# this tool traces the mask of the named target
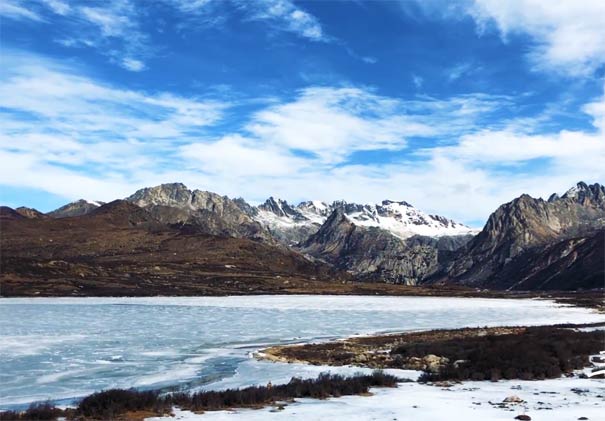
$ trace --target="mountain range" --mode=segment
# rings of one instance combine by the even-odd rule
[[[126,286],[161,291],[178,283],[181,294],[201,282],[210,290],[216,288],[226,293],[262,291],[263,282],[285,282],[305,290],[305,282],[377,282],[412,285],[462,285],[477,288],[522,290],[567,290],[601,288],[604,282],[605,188],[599,184],[588,185],[581,182],[560,196],[553,194],[547,201],[523,195],[499,207],[490,217],[481,231],[441,216],[426,214],[404,201],[385,200],[378,204],[308,201],[296,205],[271,197],[258,206],[207,191],[189,189],[179,182],[141,189],[127,198],[109,203],[78,200],[46,214],[30,208],[1,208],[0,217],[2,256],[2,294],[34,287],[41,294],[40,280],[54,280],[44,285],[62,285],[66,293],[79,293],[71,287],[77,284],[88,290],[104,291]]]

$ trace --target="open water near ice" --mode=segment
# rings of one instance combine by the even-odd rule
[[[50,399],[64,404],[98,390],[119,387],[182,389],[214,388],[267,382],[277,376],[281,380],[300,374],[301,366],[258,362],[250,358],[251,352],[270,344],[325,340],[358,334],[380,332],[479,326],[573,323],[603,321],[605,317],[586,309],[559,306],[549,301],[458,298],[350,296],[250,296],[242,297],[66,298],[22,298],[0,299],[0,409],[19,408],[33,401]]]

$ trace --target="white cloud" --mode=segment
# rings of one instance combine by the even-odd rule
[[[40,0],[41,5],[36,9],[37,14],[29,18],[61,26],[63,35],[54,41],[68,48],[94,48],[100,53],[108,57],[110,61],[129,71],[139,72],[146,68],[144,60],[154,53],[148,35],[141,29],[139,4],[130,0],[115,0],[104,2],[77,2],[69,3],[59,0]],[[31,14],[35,12],[21,8],[26,12]],[[41,18],[39,14],[44,12],[45,19]]]
[[[55,13],[62,16],[66,15],[71,11],[71,7],[69,4],[59,0],[43,0],[43,3],[45,3],[47,7],[48,7]]]
[[[492,0],[473,0],[467,10],[484,30],[493,22],[504,37],[513,33],[526,33],[534,39],[536,46],[531,54],[531,58],[537,68],[557,69],[574,74],[585,74],[594,70],[605,63],[605,2],[598,0],[569,1],[527,0],[512,0],[508,1]]]
[[[244,177],[251,177],[278,176],[289,177],[293,174],[298,173],[311,163],[306,160],[295,156],[284,149],[269,145],[262,142],[237,135],[228,135],[215,142],[198,142],[185,145],[180,148],[180,154],[186,161],[190,169],[200,171],[204,173],[217,175],[229,179]]]
[[[28,114],[33,118],[42,119],[42,123],[52,124],[52,129],[98,132],[107,131],[120,133],[121,137],[137,137],[142,136],[160,138],[172,136],[183,136],[204,126],[211,124],[220,118],[226,104],[213,101],[199,101],[166,93],[150,95],[136,91],[113,88],[78,74],[72,69],[64,67],[54,62],[27,55],[6,53],[2,54],[5,67],[0,88],[0,97],[5,108]]]
[[[135,59],[127,57],[126,57],[122,59],[122,61],[121,65],[128,70],[137,72],[141,71],[145,69],[145,65],[142,61]]]
[[[168,93],[150,93],[111,86],[84,75],[81,70],[31,55],[8,51],[3,54],[4,69],[0,81],[0,104],[3,110],[0,131],[0,179],[3,185],[34,187],[71,199],[82,198],[107,200],[125,196],[140,187],[178,180],[191,186],[259,202],[272,194],[292,201],[311,199],[333,200],[339,198],[359,202],[378,201],[386,198],[406,200],[425,210],[467,221],[485,219],[498,205],[524,192],[544,196],[564,189],[580,180],[601,182],[604,178],[605,108],[603,97],[586,105],[580,110],[593,118],[594,130],[535,132],[537,125],[501,120],[502,110],[514,108],[514,98],[481,94],[442,98],[419,96],[409,99],[388,97],[364,87],[310,87],[297,92],[292,98],[257,104],[258,110],[240,117],[241,126],[217,128],[230,102],[185,97]],[[363,158],[366,151],[377,151],[381,154],[393,153],[392,159],[367,160]],[[535,159],[542,160],[539,172],[524,165]],[[421,145],[408,150],[411,142]]]
[[[317,18],[306,11],[298,7],[291,0],[270,0],[259,2],[238,1],[237,2],[243,9],[248,11],[250,19],[268,21],[275,29],[294,33],[301,37],[309,39],[313,41],[325,41],[329,39],[324,33],[320,23]]]
[[[602,133],[592,134],[581,132],[564,130],[554,134],[530,135],[508,131],[498,131],[486,130],[463,136],[458,144],[431,152],[436,152],[468,162],[488,164],[508,164],[542,158],[549,158],[562,160],[575,159],[581,160],[581,156],[589,156],[597,161],[605,162],[605,140]]]
[[[210,0],[197,0],[193,1],[181,0],[161,0],[182,13],[182,18],[198,24],[210,25],[223,22],[226,12],[223,6],[227,3],[234,5],[239,12],[243,14],[243,19],[262,21],[275,31],[290,32],[312,41],[328,41],[329,39],[324,32],[318,18],[294,4],[293,0],[269,0],[257,1],[235,0],[220,2],[214,2]],[[374,61],[373,57],[363,57],[362,60]]]
[[[200,25],[206,27],[214,25],[227,19],[227,15],[237,15],[231,9],[228,13],[223,2],[213,2],[209,0],[161,0],[151,4],[129,0],[115,0],[104,2],[90,2],[82,1],[70,3],[60,0],[40,0],[26,8],[23,3],[12,0],[0,1],[0,15],[11,19],[37,21],[60,26],[62,35],[54,41],[68,48],[94,48],[101,54],[107,56],[111,62],[129,71],[139,72],[147,69],[146,60],[157,52],[150,35],[144,28],[143,21],[149,17],[149,9],[156,7],[161,3],[168,6],[179,15],[180,21],[176,26],[181,29],[194,30]],[[303,38],[314,41],[328,41],[317,18],[288,0],[271,0],[256,2],[233,0],[229,4],[234,4],[244,19],[263,21],[274,30],[293,33]],[[360,57],[369,64],[375,62],[374,57]]]
[[[72,191],[79,191],[78,197],[90,192],[85,189],[93,182],[102,184],[109,179],[113,185],[119,182],[130,187],[136,179],[135,173],[168,165],[179,143],[204,134],[207,126],[214,124],[221,118],[228,103],[181,97],[168,93],[149,93],[121,89],[106,85],[77,73],[76,69],[66,67],[40,57],[12,52],[3,52],[4,69],[0,83],[0,93],[3,125],[0,130],[0,149],[6,157],[10,157],[11,165],[3,165],[1,178],[6,183],[31,186],[37,174],[41,188],[71,197]],[[87,179],[80,186],[62,182],[72,174],[74,180]],[[103,193],[112,191],[108,187],[97,194],[100,199],[110,199]],[[47,187],[54,176],[57,184],[51,189]]]
[[[456,97],[444,101],[426,97],[415,100],[404,101],[377,95],[366,89],[352,87],[343,88],[313,87],[303,90],[296,100],[270,107],[255,114],[246,129],[251,135],[268,143],[309,153],[325,164],[335,164],[343,162],[353,152],[383,149],[390,150],[399,150],[406,147],[406,138],[437,136],[444,133],[455,134],[470,128],[481,114],[488,114],[501,99],[489,96],[475,95]]]
[[[16,20],[24,20],[43,21],[42,17],[35,11],[31,9],[24,7],[23,2],[12,0],[3,0],[0,3],[0,16],[11,19]]]

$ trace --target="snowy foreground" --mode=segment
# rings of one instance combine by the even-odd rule
[[[201,415],[175,409],[175,417],[153,418],[148,420],[257,420],[261,421],[274,419],[283,420],[419,420],[513,420],[517,415],[526,414],[533,420],[575,420],[585,417],[591,420],[605,420],[605,380],[581,379],[576,377],[539,381],[466,382],[447,388],[443,388],[415,383],[401,383],[397,389],[381,388],[372,389],[373,396],[349,396],[325,400],[301,399],[294,403],[287,404],[282,411],[272,407],[255,410],[246,409],[210,412]],[[500,405],[509,396],[517,396],[526,402]],[[399,370],[387,370],[394,374]],[[411,373],[405,372],[406,378]]]
[[[279,411],[273,408],[254,410],[220,411],[197,415],[187,411],[175,411],[176,417],[164,419],[191,420],[229,420],[233,419],[250,420],[291,419],[304,420],[337,419],[358,420],[510,420],[523,413],[530,415],[532,420],[576,420],[582,416],[592,420],[603,420],[605,412],[605,384],[602,380],[572,379],[558,379],[532,382],[515,381],[487,382],[469,382],[446,389],[412,383],[400,384],[398,389],[373,389],[374,395],[369,397],[354,396],[330,399],[325,401],[302,399],[296,403],[285,406],[284,410]],[[499,403],[507,397],[513,395],[520,396],[527,404],[512,404],[503,409],[489,403]],[[573,392],[572,389],[587,390],[587,392]]]

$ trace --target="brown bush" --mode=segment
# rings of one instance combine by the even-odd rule
[[[493,335],[432,342],[404,344],[392,350],[392,354],[400,355],[402,358],[419,357],[429,354],[433,354],[448,358],[450,362],[443,367],[436,373],[425,372],[421,377],[420,381],[463,380],[482,380],[517,379],[530,380],[560,377],[562,373],[588,366],[588,356],[602,350],[605,342],[605,331],[579,332],[573,330],[548,327],[527,328],[522,334]],[[465,361],[456,365],[452,362],[460,360]]]

